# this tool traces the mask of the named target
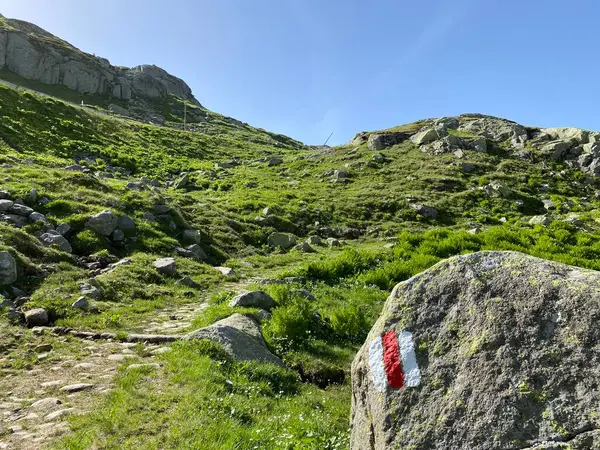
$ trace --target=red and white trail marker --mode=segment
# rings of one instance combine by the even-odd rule
[[[378,337],[372,341],[369,347],[369,361],[371,377],[376,389],[383,392],[388,387],[392,389],[399,389],[403,387],[416,387],[420,385],[421,379],[421,374],[416,359],[415,350],[415,346],[412,333],[405,330],[399,333],[393,330],[391,330]]]

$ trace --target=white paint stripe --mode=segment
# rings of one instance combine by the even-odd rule
[[[416,387],[420,385],[421,379],[421,374],[416,359],[415,348],[412,333],[405,330],[397,334],[403,369],[405,385],[409,387]]]
[[[371,378],[376,389],[381,392],[385,391],[387,384],[387,376],[385,370],[383,356],[384,350],[381,336],[379,336],[371,342],[369,349],[369,361]]]

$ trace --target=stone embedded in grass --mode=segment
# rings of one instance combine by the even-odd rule
[[[112,234],[112,236],[111,237],[113,242],[118,243],[123,242],[125,239],[125,235],[123,231],[119,229],[116,229]]]
[[[271,353],[267,348],[261,333],[259,326],[255,321],[248,317],[240,314],[233,314],[232,316],[217,322],[208,327],[197,330],[189,334],[184,338],[187,340],[198,340],[207,339],[215,342],[221,345],[226,352],[236,361],[257,361],[276,364],[277,365],[283,367],[283,363],[281,359]]]
[[[185,229],[182,237],[184,242],[190,244],[200,244],[201,242],[201,232],[197,230],[193,229]]]
[[[235,271],[231,268],[225,267],[215,267],[216,270],[222,274],[222,275],[227,277],[234,276],[236,275]]]
[[[71,230],[71,226],[69,224],[65,223],[61,223],[56,227],[55,231],[62,235],[62,236],[66,236]]]
[[[22,204],[14,203],[12,207],[10,208],[9,212],[13,214],[25,217],[27,217],[35,211],[33,209],[27,206]]]
[[[80,309],[84,310],[89,308],[89,302],[85,296],[82,296],[71,305],[73,309]]]
[[[174,258],[162,258],[153,262],[153,265],[158,272],[165,275],[172,275],[176,274],[177,270],[176,266],[176,262]]]
[[[70,244],[65,237],[60,234],[44,233],[40,238],[41,243],[48,247],[57,246],[59,250],[68,253],[72,253],[72,248]]]
[[[266,293],[262,291],[254,291],[250,292],[244,293],[233,298],[230,303],[230,307],[254,307],[269,310],[276,306],[276,302],[271,296]]]
[[[342,245],[341,243],[338,239],[332,238],[328,238],[326,241],[328,246],[331,247],[339,247]]]
[[[58,405],[62,404],[62,401],[58,398],[50,397],[48,398],[40,399],[31,404],[30,409],[39,410],[45,410],[54,409]]]
[[[44,417],[45,421],[46,421],[50,422],[63,417],[71,413],[76,410],[73,408],[66,408],[54,412],[49,414]]]
[[[318,236],[311,236],[306,239],[306,243],[307,243],[310,245],[315,245],[319,246],[323,245],[323,243],[322,239]]]
[[[14,202],[10,200],[0,200],[0,212],[5,212],[10,210],[14,204]]]
[[[294,249],[301,252],[306,253],[315,253],[316,251],[312,248],[308,242],[303,242],[300,244],[295,246]]]
[[[92,389],[94,386],[93,384],[82,383],[78,383],[78,384],[67,385],[62,387],[60,390],[62,392],[73,393],[80,392],[86,390]]]
[[[190,278],[191,277],[186,276],[176,282],[177,285],[183,285],[192,288],[196,288],[196,289],[200,287],[201,286]]]
[[[48,313],[45,309],[41,308],[36,308],[25,312],[24,315],[25,320],[28,327],[43,326],[48,325],[49,321]]]
[[[28,217],[28,218],[30,221],[35,223],[36,222],[48,223],[46,216],[38,212],[33,211]]]
[[[273,232],[268,238],[268,242],[269,246],[274,247],[279,247],[285,250],[292,248],[296,243],[297,241],[295,236],[291,234],[287,233]]]
[[[438,214],[438,213],[437,209],[432,207],[420,204],[410,204],[410,207],[415,210],[418,214],[426,218],[432,219],[436,219]]]
[[[159,215],[164,215],[169,213],[173,210],[170,206],[163,204],[158,204],[153,206],[153,213]]]
[[[8,285],[14,283],[17,279],[17,264],[15,259],[12,254],[7,251],[0,251],[0,285]]]
[[[298,296],[303,298],[309,301],[316,301],[316,299],[312,293],[305,289],[298,289],[290,291],[290,294]]]
[[[174,187],[176,189],[183,189],[189,185],[191,180],[190,179],[190,175],[187,173],[182,173],[180,179],[175,182]]]
[[[533,217],[529,220],[529,224],[534,225],[539,225],[548,226],[552,223],[552,219],[547,215],[541,215],[539,216],[535,216]]]
[[[105,210],[89,218],[85,223],[85,227],[103,236],[109,237],[113,233],[117,226],[118,222],[118,218],[115,213],[110,210]]]
[[[132,232],[136,230],[136,226],[134,220],[127,216],[120,216],[117,223],[117,228],[123,231],[124,232]]]

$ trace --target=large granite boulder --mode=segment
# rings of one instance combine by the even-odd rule
[[[597,411],[600,403],[600,326],[600,272],[577,268],[513,252],[482,252],[451,258],[395,287],[381,314],[351,366],[353,391],[351,449],[356,450],[379,450],[397,448],[416,450],[507,450],[528,449],[547,450],[600,448],[600,416]]]
[[[270,363],[283,366],[281,359],[271,353],[267,348],[258,324],[249,317],[239,314],[234,314],[209,326],[195,331],[187,335],[185,339],[207,339],[215,342],[221,345],[226,352],[236,361],[256,361]]]
[[[17,264],[15,258],[7,251],[0,251],[0,285],[8,285],[14,283],[17,279]]]

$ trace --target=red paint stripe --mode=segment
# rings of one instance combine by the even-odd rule
[[[404,377],[400,353],[397,337],[395,331],[389,331],[383,335],[382,340],[384,351],[384,365],[389,385],[394,389],[401,389],[404,385]]]

